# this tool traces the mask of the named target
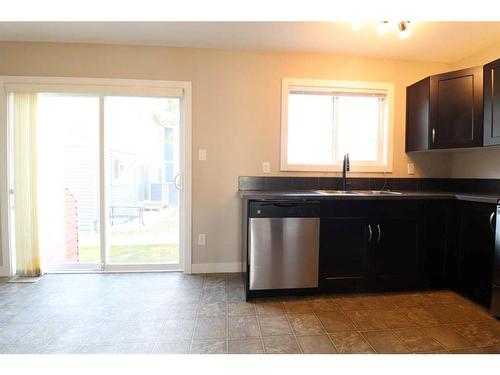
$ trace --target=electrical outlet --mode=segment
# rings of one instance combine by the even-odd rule
[[[198,246],[205,246],[206,244],[206,234],[199,234],[198,237]]]
[[[414,175],[415,173],[415,167],[414,163],[408,163],[407,167],[407,171],[409,175]]]
[[[263,162],[262,169],[263,173],[270,173],[270,162]]]
[[[199,153],[198,157],[200,161],[206,161],[207,159],[207,150],[203,149],[199,149]]]

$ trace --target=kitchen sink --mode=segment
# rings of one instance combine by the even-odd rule
[[[324,195],[362,195],[362,193],[357,191],[352,191],[334,190],[318,190],[314,192]]]
[[[403,193],[399,192],[392,191],[378,190],[362,190],[364,191],[359,191],[359,193],[369,195],[400,195]]]
[[[377,190],[359,190],[355,191],[331,190],[317,190],[316,193],[324,195],[343,195],[347,196],[366,195],[400,195],[403,193],[391,191]]]

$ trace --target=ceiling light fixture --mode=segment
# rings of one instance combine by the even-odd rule
[[[408,38],[411,34],[411,29],[409,25],[410,21],[401,21],[398,26],[399,32],[399,37],[400,39],[404,39]]]

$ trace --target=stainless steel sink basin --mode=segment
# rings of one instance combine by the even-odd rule
[[[314,192],[324,195],[362,195],[362,193],[357,191],[352,191],[334,190],[318,190]]]
[[[400,195],[403,193],[399,192],[390,191],[380,190],[362,190],[364,191],[359,191],[360,193],[368,195]]]
[[[315,192],[319,194],[326,195],[338,196],[343,195],[347,196],[366,195],[400,195],[403,193],[391,191],[375,190],[359,190],[355,191],[331,190],[316,190]]]

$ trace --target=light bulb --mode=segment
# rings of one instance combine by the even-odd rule
[[[403,21],[398,24],[399,31],[399,38],[402,40],[408,38],[411,34],[411,29],[409,25],[409,21]]]

